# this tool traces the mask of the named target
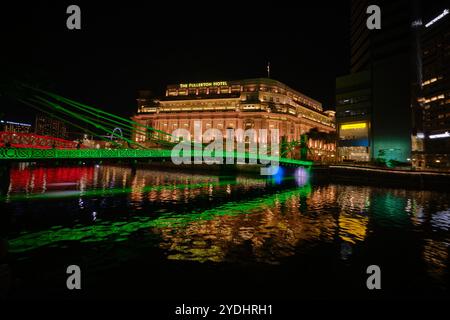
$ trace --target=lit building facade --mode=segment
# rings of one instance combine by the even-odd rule
[[[212,128],[221,130],[225,137],[226,129],[257,129],[279,129],[280,140],[290,142],[299,140],[301,135],[314,128],[323,133],[335,133],[334,112],[324,112],[321,103],[298,92],[278,81],[266,78],[248,79],[248,80],[177,84],[168,86],[165,95],[162,99],[151,99],[148,92],[143,91],[138,99],[138,111],[132,120],[165,132],[170,133],[179,128],[187,129],[193,137],[194,131],[194,121],[201,121],[202,131]],[[335,142],[315,139],[310,138],[308,143],[311,150],[310,158],[317,160],[332,160],[335,156]],[[146,135],[134,133],[134,140],[141,143],[145,143]]]
[[[423,26],[421,37],[423,76],[421,96],[418,100],[422,111],[420,121],[422,129],[417,136],[417,140],[421,142],[420,147],[413,155],[413,164],[418,167],[450,167],[450,16],[447,9],[444,11],[429,22]]]
[[[17,122],[5,120],[0,120],[0,131],[12,132],[19,133],[30,133],[31,131],[32,125],[28,123]]]
[[[68,131],[66,125],[62,121],[43,115],[37,115],[35,123],[35,133],[39,135],[49,136],[64,139],[68,138]]]
[[[381,0],[376,3],[381,7],[382,17],[382,28],[378,30],[368,30],[366,23],[368,15],[366,11],[371,2],[367,0],[353,0],[351,14],[351,47],[350,65],[351,74],[336,78],[336,120],[339,139],[338,144],[338,153],[340,161],[369,161],[396,162],[405,163],[411,160],[412,135],[414,130],[412,119],[412,107],[416,100],[415,89],[418,69],[414,62],[417,55],[416,39],[417,29],[411,25],[416,18],[416,12],[415,8],[417,0]]]
[[[370,129],[371,123],[372,105],[371,101],[372,97],[371,80],[371,72],[368,70],[338,78],[336,82],[336,94],[337,100],[336,113],[338,136],[338,160],[343,161],[352,160],[350,161],[368,162],[371,158],[371,140]]]

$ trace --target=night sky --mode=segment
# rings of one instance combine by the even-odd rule
[[[150,89],[157,96],[163,95],[166,85],[171,83],[242,79],[266,76],[266,64],[270,60],[272,77],[322,102],[325,108],[333,108],[335,75],[345,74],[348,68],[349,6],[346,1],[326,7],[319,3],[314,5],[298,2],[294,5],[283,4],[278,6],[258,4],[244,6],[238,2],[224,2],[222,6],[206,2],[194,2],[182,5],[173,3],[156,6],[146,2],[106,3],[94,5],[90,2],[72,2],[80,5],[82,13],[82,31],[67,31],[65,9],[69,3],[64,1],[26,7],[22,4],[3,12],[2,31],[6,50],[2,50],[1,59],[8,79],[24,79],[70,97],[122,115],[131,115],[135,110],[138,89]],[[16,116],[14,111],[7,107],[6,115]]]
[[[279,2],[268,4],[261,2],[193,2],[156,4],[140,1],[115,2],[73,1],[43,2],[31,5],[21,3],[2,8],[1,27],[2,50],[0,54],[2,83],[18,80],[24,80],[85,103],[125,116],[130,116],[136,109],[136,98],[138,89],[150,89],[157,96],[163,95],[167,84],[186,82],[233,80],[266,76],[266,63],[271,62],[271,77],[323,103],[324,109],[334,109],[335,77],[348,73],[349,57],[350,1],[342,0],[330,2],[313,1]],[[66,29],[66,9],[69,4],[79,4],[82,14],[82,31],[71,31]],[[4,117],[20,120],[30,117],[30,113],[24,114],[16,103],[3,97],[0,101]]]

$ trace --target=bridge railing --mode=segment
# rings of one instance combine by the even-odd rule
[[[25,133],[4,131],[0,131],[0,147],[25,148],[52,149],[50,148],[70,149],[83,148],[83,146],[76,142],[58,138],[49,136],[45,136],[32,133]]]
[[[119,158],[130,159],[157,158],[171,158],[172,154],[172,150],[149,149],[45,149],[23,148],[0,148],[0,160],[25,161],[45,160],[68,159],[115,159]],[[284,158],[280,158],[273,156],[263,156],[246,152],[242,153],[234,152],[224,152],[217,156],[224,158],[230,157],[234,159],[233,163],[241,163],[247,160],[256,164],[262,161],[266,164],[273,163],[287,164],[311,167],[312,161],[307,161]],[[192,160],[195,157],[199,157],[204,160],[202,153],[198,154],[194,151],[183,154],[178,154],[179,157],[188,157]],[[214,157],[216,155],[212,154],[210,156]]]

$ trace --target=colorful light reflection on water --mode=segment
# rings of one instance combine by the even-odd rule
[[[316,186],[310,184],[308,171],[300,168],[291,174],[281,169],[276,177],[265,179],[243,176],[212,176],[141,169],[134,172],[127,168],[106,166],[71,168],[21,168],[12,170],[9,192],[2,200],[11,217],[8,236],[11,254],[26,265],[31,265],[38,254],[65,260],[64,252],[70,252],[72,258],[81,260],[88,264],[98,264],[99,259],[145,260],[153,258],[142,253],[142,248],[152,248],[162,253],[167,261],[190,261],[198,263],[275,265],[282,266],[307,259],[313,264],[324,260],[350,269],[368,257],[378,257],[386,266],[395,265],[403,260],[423,266],[419,273],[426,285],[447,289],[449,258],[450,195],[446,193],[329,184]],[[97,250],[106,246],[126,247],[126,253],[107,250],[99,256]]]

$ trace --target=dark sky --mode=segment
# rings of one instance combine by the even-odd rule
[[[322,102],[325,109],[334,109],[335,77],[348,73],[349,55],[349,28],[350,0],[339,1],[251,2],[236,1],[212,2],[185,1],[182,5],[172,1],[164,4],[151,1],[111,1],[107,2],[89,1],[73,1],[41,2],[33,4],[17,3],[13,7],[3,6],[1,13],[1,47],[0,58],[3,82],[19,79],[40,85],[61,94],[124,116],[130,116],[136,109],[135,101],[138,89],[150,89],[158,96],[163,94],[166,85],[171,83],[242,79],[266,76],[266,63],[270,60],[272,77]],[[66,9],[69,4],[79,4],[82,14],[82,31],[70,31],[66,29]],[[3,98],[1,107],[6,116],[19,120],[28,117],[12,102]]]
[[[298,1],[293,4],[278,2],[269,4],[231,1],[221,2],[194,2],[179,4],[174,2],[164,5],[141,1],[101,2],[94,6],[92,2],[72,1],[80,5],[82,14],[82,31],[70,31],[66,29],[66,7],[73,2],[58,1],[31,5],[19,4],[2,11],[3,50],[0,54],[6,69],[6,77],[26,79],[78,100],[124,115],[131,115],[136,109],[136,92],[140,89],[150,89],[157,95],[162,95],[167,84],[185,82],[241,79],[266,76],[266,63],[271,62],[271,76],[322,102],[325,108],[333,108],[335,76],[346,72],[348,65],[348,51],[349,7],[347,1],[334,1],[326,6],[317,1],[310,3]],[[15,112],[8,109],[7,115]]]

